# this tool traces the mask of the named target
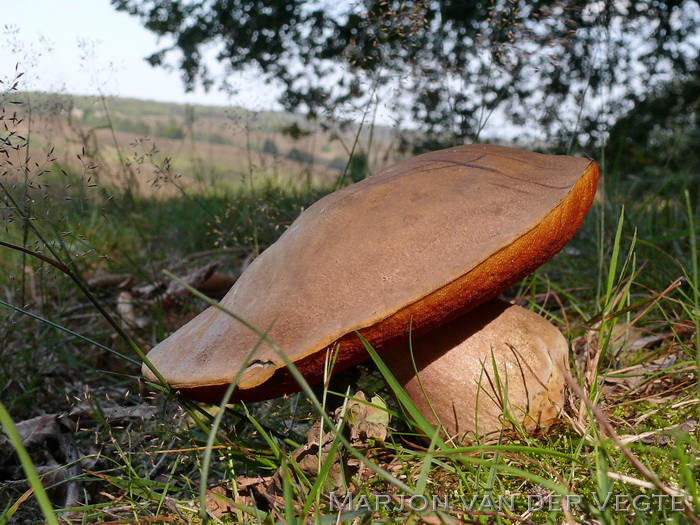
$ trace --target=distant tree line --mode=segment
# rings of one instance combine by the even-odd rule
[[[333,116],[341,120],[347,108],[368,106],[381,94],[395,106],[396,114],[418,125],[422,132],[412,146],[421,149],[480,139],[487,118],[495,111],[524,134],[542,138],[562,150],[599,148],[618,127],[614,125],[627,114],[651,109],[646,99],[673,99],[682,85],[697,83],[700,9],[696,0],[610,0],[588,1],[556,0],[496,0],[476,2],[449,0],[365,0],[357,2],[323,2],[319,0],[174,0],[111,0],[113,7],[139,17],[147,28],[173,42],[149,56],[150,63],[161,66],[174,56],[189,88],[198,82],[211,87],[216,81],[204,63],[205,50],[216,47],[219,59],[234,71],[255,67],[263,79],[283,85],[282,104],[290,111],[304,110],[310,117]],[[663,103],[648,116],[664,127]],[[695,114],[697,104],[690,100],[685,112]]]

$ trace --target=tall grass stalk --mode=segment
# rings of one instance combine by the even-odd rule
[[[46,325],[64,332],[77,339],[93,345],[103,351],[111,354],[125,361],[140,366],[141,362],[134,359],[88,337],[84,335],[69,329],[61,325],[27,310],[20,308],[13,304],[0,300],[0,305],[8,310],[12,310]]]
[[[418,494],[416,491],[367,458],[360,451],[356,450],[338,428],[319,401],[308,383],[289,357],[277,347],[275,343],[268,338],[267,334],[215,301],[211,299],[172,274],[168,275],[189,290],[192,294],[231,317],[233,321],[241,323],[255,333],[258,337],[258,345],[264,342],[270,345],[282,360],[287,368],[311,403],[317,415],[327,427],[334,430],[338,442],[342,444],[349,453],[357,459],[366,467],[377,474],[388,483],[393,485],[408,494]],[[233,379],[226,392],[228,398],[232,395],[240,376],[246,368],[247,362],[252,356],[257,347],[254,347],[247,356],[246,361]],[[205,456],[210,458],[213,448],[215,431],[212,427],[207,445]],[[202,488],[200,488],[200,500],[203,505],[206,497],[206,480],[202,478]],[[200,518],[206,521],[206,508],[200,511]],[[229,399],[224,399],[221,406],[222,408]],[[285,491],[285,499],[292,494]],[[218,416],[224,412],[220,409]],[[203,474],[206,474],[203,463]]]
[[[59,525],[59,522],[46,492],[29,455],[21,440],[13,421],[4,405],[0,401],[0,423],[16,452],[41,510],[48,525]],[[0,521],[11,518],[10,515],[0,516]]]
[[[202,461],[201,472],[201,478],[199,495],[200,499],[200,518],[204,525],[208,522],[208,517],[206,501],[207,489],[207,482],[214,446],[218,439],[218,432],[227,405],[237,385],[241,375],[246,369],[250,360],[253,356],[264,339],[261,336],[256,345],[250,350],[245,359],[242,367],[239,369],[226,390],[219,407],[219,409],[211,424]],[[182,281],[178,281],[183,285],[188,286]]]
[[[162,383],[167,384],[141,349],[126,332],[121,325],[107,310],[87,286],[73,265],[72,260],[65,264],[61,260],[61,256],[54,248],[53,244],[47,241],[31,219],[25,215],[22,209],[0,182],[0,188],[15,207],[23,220],[32,230],[34,234],[50,252],[53,259],[22,247],[14,246],[9,243],[1,242],[3,246],[20,251],[24,254],[29,254],[49,264],[68,276],[90,302],[100,313],[103,317],[127,344],[130,348],[154,373]],[[68,254],[67,249],[59,237],[59,246]]]
[[[370,123],[370,137],[367,155],[369,160],[369,148],[371,148],[374,131],[376,111],[380,101],[374,101],[375,95],[379,85],[380,80],[378,76],[374,81],[369,95],[370,103],[365,106],[357,131],[354,136],[352,145],[349,149],[341,139],[341,143],[348,155],[348,160],[342,172],[339,176],[333,188],[335,191],[346,185],[348,172],[352,164],[353,158],[359,145],[362,131],[365,125],[370,111],[374,108],[373,117]]]
[[[691,274],[686,276],[692,291],[692,297],[690,317],[694,323],[695,329],[695,358],[698,392],[698,396],[700,399],[700,282],[699,265],[698,260],[700,256],[698,252],[698,236],[700,232],[695,230],[694,213],[691,203],[689,191],[685,189],[684,194],[688,224],[690,249]],[[698,406],[698,414],[700,417],[700,403]]]

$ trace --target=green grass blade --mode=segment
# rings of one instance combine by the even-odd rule
[[[311,507],[314,503],[319,507],[323,488],[336,458],[343,460],[339,455],[341,442],[339,436],[343,431],[345,425],[347,414],[347,406],[349,397],[345,397],[341,410],[339,424],[334,430],[332,443],[324,460],[322,456],[322,434],[319,440],[319,467],[317,476],[302,510],[301,516],[307,516]],[[343,477],[344,485],[347,485],[347,480]],[[341,464],[341,474],[344,474],[344,470]]]
[[[140,362],[134,359],[97,342],[88,337],[78,333],[42,317],[31,312],[6,302],[0,299],[0,306],[13,310],[54,328],[62,331],[78,339],[95,346],[124,360],[136,365],[140,365]]]
[[[48,525],[58,525],[59,522],[46,492],[29,455],[23,444],[12,419],[3,404],[0,401],[0,423],[16,451],[28,480],[34,492],[35,497],[44,516]]]
[[[606,300],[606,310],[613,300],[612,293],[614,287],[619,259],[621,240],[622,233],[624,222],[625,209],[624,206],[621,210],[613,246],[613,251],[610,260],[610,265],[607,276],[605,300]]]
[[[254,332],[260,338],[258,343],[267,342],[283,361],[285,365],[313,406],[317,413],[322,419],[325,424],[331,428],[335,426],[331,418],[326,412],[306,380],[291,360],[273,341],[268,338],[267,334],[236,314],[192,287],[166,270],[165,273],[187,289],[196,297],[219,309]],[[339,434],[338,437],[349,453],[378,475],[401,490],[408,494],[415,494],[414,490],[368,459],[353,447],[345,437]],[[245,364],[235,378],[229,388],[232,394],[241,371],[245,369]],[[250,358],[255,347],[248,356]]]
[[[695,229],[694,216],[690,198],[689,191],[686,189],[684,193],[689,229],[690,252],[691,262],[691,275],[689,280],[692,291],[692,307],[691,318],[695,325],[695,346],[696,372],[698,380],[698,391],[700,395],[700,279],[698,264],[699,255],[698,252],[698,233]],[[700,415],[700,405],[698,408],[698,415]]]
[[[368,341],[358,333],[367,351],[377,366],[382,375],[399,402],[406,410],[413,421],[421,432],[430,437],[432,442],[434,438],[441,449],[446,447],[443,440],[434,436],[440,432],[423,415],[408,396],[389,369]]]
[[[212,423],[208,437],[206,446],[202,461],[200,488],[199,494],[200,502],[200,517],[204,525],[206,525],[208,518],[206,503],[207,483],[209,468],[210,468],[214,445],[217,440],[217,433],[221,423],[225,410],[226,405],[229,401],[247,364],[261,343],[262,337],[249,352],[244,361],[243,366],[239,369],[228,387],[220,404],[219,409]]]
[[[684,193],[689,229],[690,252],[691,258],[691,273],[694,286],[694,301],[695,305],[700,304],[699,272],[698,263],[699,256],[698,253],[698,233],[695,229],[694,219],[694,215],[688,190],[686,189]]]

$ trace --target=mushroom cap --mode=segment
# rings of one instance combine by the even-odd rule
[[[311,384],[322,379],[327,350],[340,345],[334,370],[338,371],[368,358],[357,331],[378,350],[406,338],[410,327],[417,336],[449,321],[507,289],[555,255],[576,232],[592,202],[598,182],[598,166],[590,159],[547,155],[501,146],[469,145],[424,154],[396,164],[367,179],[328,195],[306,209],[278,240],[252,262],[220,304],[261,331],[288,356]],[[173,388],[196,400],[218,402],[238,371],[242,371],[232,400],[252,401],[271,398],[300,389],[275,350],[248,327],[212,306],[151,350],[147,356]],[[144,366],[144,376],[155,381],[153,374]],[[255,355],[246,361],[252,348]]]
[[[564,404],[565,381],[563,372],[568,369],[568,343],[556,327],[534,312],[494,298],[445,325],[412,341],[415,369],[407,345],[399,345],[387,351],[381,356],[418,409],[433,423],[437,423],[436,414],[446,432],[459,440],[487,440],[510,423],[504,416],[504,409],[530,433],[538,427],[545,429],[555,421]]]

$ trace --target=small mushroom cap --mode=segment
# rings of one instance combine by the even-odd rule
[[[326,196],[305,210],[280,238],[252,262],[220,304],[264,333],[291,359],[311,384],[322,378],[327,349],[341,344],[334,370],[344,369],[369,357],[355,331],[359,331],[377,350],[406,338],[410,325],[417,336],[445,323],[498,294],[533,271],[559,251],[578,229],[593,199],[598,181],[598,165],[585,158],[544,155],[502,146],[470,145],[424,154],[396,164],[367,179]],[[258,401],[298,390],[298,386],[273,347],[240,322],[212,306],[153,349],[147,356],[171,386],[193,399],[217,402],[238,371],[242,370],[233,400]],[[155,381],[153,374],[144,366],[144,376]],[[255,352],[250,362],[246,358],[253,347]]]
[[[545,429],[555,421],[564,403],[565,380],[563,371],[568,370],[568,344],[558,329],[542,317],[526,309],[494,298],[448,324],[414,340],[412,344],[415,366],[411,360],[408,345],[400,345],[384,353],[382,357],[415,405],[431,422],[436,423],[435,413],[449,436],[468,441],[484,441],[510,424],[504,416],[504,409],[529,432],[538,427]]]

